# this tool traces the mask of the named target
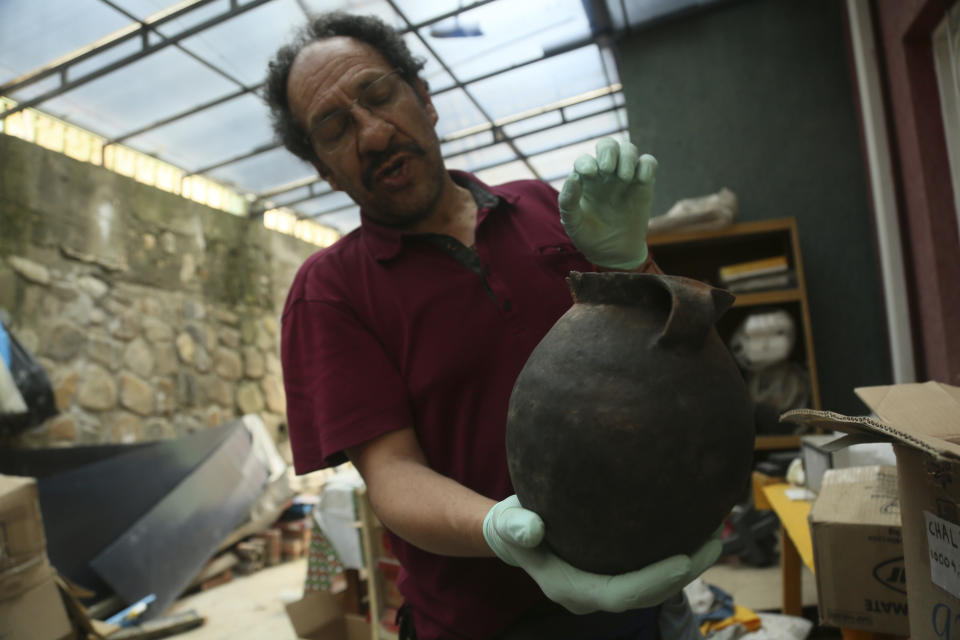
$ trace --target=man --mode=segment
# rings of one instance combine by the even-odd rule
[[[446,172],[434,126],[438,117],[419,70],[398,34],[375,19],[336,13],[318,17],[271,62],[267,89],[276,131],[289,150],[313,164],[332,188],[347,192],[361,207],[362,227],[306,261],[294,281],[283,314],[282,351],[289,426],[298,474],[350,459],[364,478],[373,509],[389,531],[403,569],[399,582],[419,638],[657,638],[666,620],[691,631],[689,611],[678,592],[717,558],[720,543],[712,540],[692,557],[678,556],[624,576],[597,576],[574,569],[543,547],[543,521],[519,504],[509,483],[504,448],[506,409],[513,383],[531,350],[572,302],[563,278],[570,270],[655,270],[644,243],[656,161],[610,139],[599,144],[597,158],[580,157],[560,199],[549,185],[529,180],[489,188],[464,172]]]

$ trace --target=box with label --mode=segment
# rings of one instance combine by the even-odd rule
[[[846,628],[902,635],[909,634],[908,608],[901,529],[896,467],[875,465],[828,470],[824,473],[820,492],[812,507],[809,518],[814,558],[820,617],[824,624]]]
[[[847,432],[850,443],[869,441],[893,442],[896,457],[911,638],[915,640],[937,639],[954,640],[960,638],[960,387],[933,382],[857,388],[856,393],[878,417],[849,417],[834,413],[806,410],[793,410],[784,414],[780,420],[811,427]]]

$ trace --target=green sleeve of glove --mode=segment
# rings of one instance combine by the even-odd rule
[[[516,496],[512,496],[494,505],[483,522],[484,537],[495,554],[503,561],[523,569],[535,580],[547,597],[579,615],[596,611],[621,612],[626,610],[656,606],[677,593],[716,561],[722,546],[718,538],[713,538],[691,556],[679,555],[668,558],[636,571],[614,576],[594,574],[577,569],[540,545],[545,531],[541,517],[521,506]]]
[[[574,162],[574,169],[564,184],[558,199],[561,222],[576,247],[595,265],[615,269],[631,270],[641,266],[647,257],[646,239],[652,201],[657,162],[653,156],[646,154],[641,156],[636,146],[628,142],[621,145],[611,138],[603,138],[596,144],[596,158],[584,153]]]

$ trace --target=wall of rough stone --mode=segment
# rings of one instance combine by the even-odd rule
[[[140,442],[175,437],[249,413],[259,413],[276,436],[284,420],[285,404],[279,358],[279,320],[283,301],[297,267],[318,247],[266,229],[260,223],[218,211],[9,136],[0,135],[0,303],[18,340],[39,358],[51,378],[60,414],[38,427],[0,441],[0,446],[31,447]]]

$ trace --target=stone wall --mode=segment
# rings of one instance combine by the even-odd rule
[[[221,423],[244,413],[258,413],[276,436],[284,420],[285,405],[279,357],[279,317],[285,295],[298,265],[318,247],[266,229],[260,223],[218,211],[11,137],[0,135],[0,307],[6,312],[14,335],[41,360],[53,383],[60,414],[39,427],[0,442],[0,446],[27,447],[136,442],[168,438]]]

